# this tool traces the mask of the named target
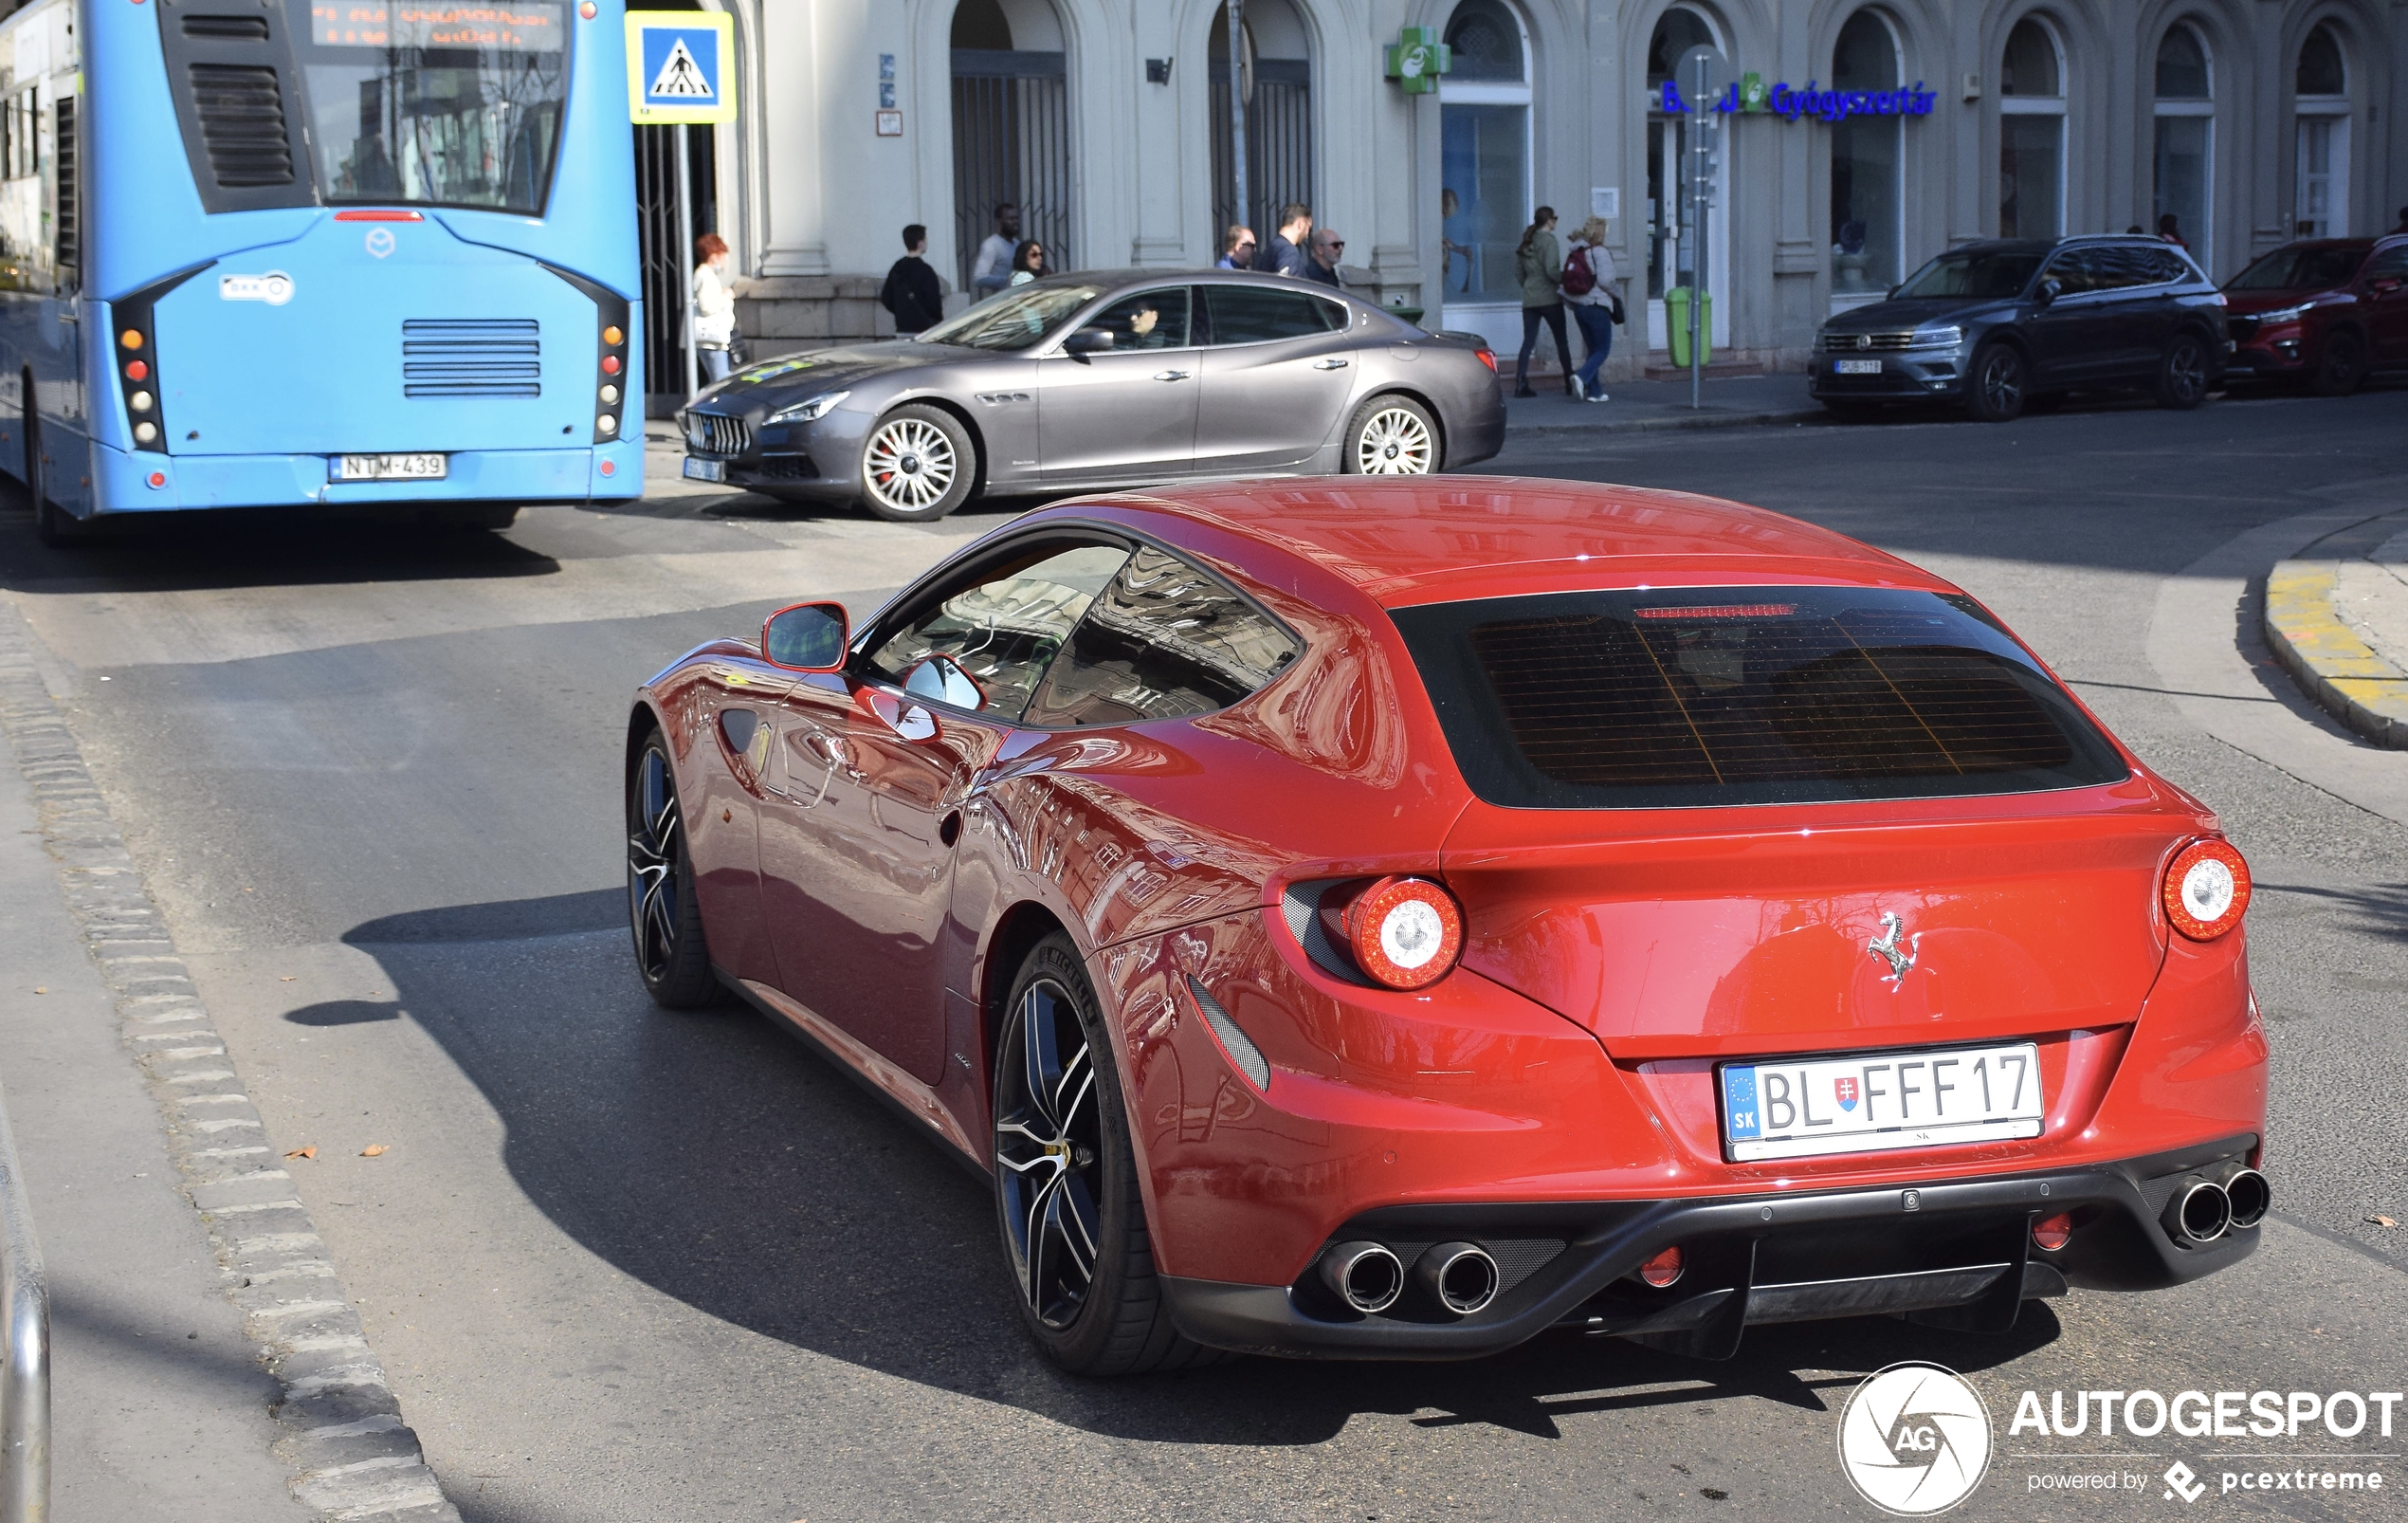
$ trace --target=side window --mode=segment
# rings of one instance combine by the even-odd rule
[[[1113,352],[1181,348],[1190,344],[1190,289],[1182,285],[1140,292],[1113,303],[1085,324],[1083,329],[1098,329],[1113,334]]]
[[[1317,336],[1331,331],[1337,307],[1305,292],[1266,284],[1212,284],[1203,288],[1210,318],[1211,340],[1215,345],[1249,343]]]
[[[2148,266],[2148,284],[2176,284],[2192,282],[2197,279],[2189,263],[2172,248],[2143,250]]]
[[[2364,277],[2369,281],[2386,279],[2396,282],[2408,281],[2408,242],[2379,250],[2369,262],[2364,271]]]
[[[867,664],[876,676],[903,687],[916,668],[932,655],[947,655],[980,686],[977,712],[1015,722],[1073,628],[1127,560],[1129,552],[1120,546],[1053,541],[986,565],[921,604],[868,655]]]
[[[2084,248],[2065,251],[2052,258],[2044,273],[2044,279],[2055,279],[2060,284],[2060,296],[2072,296],[2099,288],[2099,273],[2095,266],[2093,250]]]
[[[1303,652],[1297,637],[1229,589],[1174,556],[1149,546],[1139,549],[1088,610],[1026,709],[1026,723],[1052,726],[1112,725],[1212,712],[1236,703],[1263,686]]]

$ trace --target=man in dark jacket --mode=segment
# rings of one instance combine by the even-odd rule
[[[937,273],[925,263],[926,230],[924,225],[913,224],[902,229],[907,252],[891,266],[879,300],[893,317],[897,336],[909,337],[937,326],[942,320],[942,288]]]
[[[1309,245],[1310,254],[1304,277],[1334,287],[1342,288],[1342,282],[1338,270],[1345,246],[1343,240],[1332,229],[1326,227],[1318,227],[1311,231]]]
[[[1255,267],[1258,271],[1302,278],[1307,277],[1310,259],[1304,247],[1312,228],[1312,213],[1308,207],[1301,203],[1289,203],[1282,210],[1280,225],[1275,234],[1258,251]]]

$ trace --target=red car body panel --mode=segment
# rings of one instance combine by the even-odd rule
[[[637,719],[670,734],[710,949],[724,974],[842,1058],[986,1172],[996,1008],[1036,933],[1067,928],[1122,1037],[1115,1049],[1158,1267],[1176,1282],[1286,1294],[1341,1226],[1383,1210],[1773,1198],[2075,1169],[2215,1147],[2257,1149],[2265,1124],[2267,1048],[2248,985],[2244,929],[2200,944],[2169,931],[2159,889],[2174,852],[2218,828],[2209,811],[2128,756],[2125,781],[2047,793],[1709,809],[1527,810],[1483,802],[1465,780],[1389,607],[1580,589],[1645,586],[1851,585],[1956,592],[1897,558],[1778,514],[1683,494],[1541,481],[1238,483],[1049,505],[989,538],[1098,524],[1152,539],[1222,577],[1302,636],[1304,653],[1251,697],[1207,716],[1051,732],[946,713],[932,742],[897,737],[893,689],[859,676],[780,672],[743,641],[705,645],[645,687]],[[2031,1140],[1748,1164],[1724,1159],[1713,1070],[1720,1058],[1998,1040],[2034,1041],[2049,1111]],[[1395,873],[1443,879],[1464,908],[1462,965],[1428,989],[1403,994],[1334,975],[1299,940],[1290,886]],[[1887,983],[1866,943],[1897,909],[1912,915],[1925,974]],[[1267,1091],[1245,1077],[1195,1002],[1200,987],[1261,1050],[1274,1075]],[[2230,1260],[2181,1269],[2161,1244],[2143,1269],[2101,1269],[2081,1283],[2164,1283]],[[734,708],[775,720],[786,756],[734,745],[721,716]],[[1298,1349],[1198,1312],[1195,1334],[1234,1346]]]
[[[2234,379],[2269,379],[2314,376],[2322,368],[2335,335],[2346,335],[2358,343],[2364,371],[2408,367],[2408,273],[2399,254],[2408,248],[2408,236],[2303,241],[2284,248],[2364,250],[2366,254],[2348,280],[2334,285],[2227,291],[2228,329],[2235,346],[2227,371]],[[2295,315],[2270,322],[2265,314],[2296,310]]]

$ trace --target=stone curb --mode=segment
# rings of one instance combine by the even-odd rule
[[[1817,406],[1812,409],[1738,413],[1688,413],[1639,419],[1526,424],[1507,423],[1506,440],[1532,434],[1614,434],[1771,426],[1793,423],[1832,422],[1835,417],[1827,410]]]
[[[2408,749],[2408,675],[2368,647],[2338,615],[2334,601],[2341,563],[2334,560],[2289,560],[2278,562],[2268,575],[2263,617],[2265,637],[2274,657],[2316,702],[2358,734],[2387,748]]]
[[[121,1037],[160,1110],[169,1153],[219,1259],[223,1288],[283,1394],[274,1412],[283,1433],[273,1447],[294,1468],[293,1494],[325,1519],[356,1523],[462,1523],[401,1415],[356,1312],[201,1000],[66,724],[32,662],[32,633],[15,609],[0,602],[0,723],[34,796],[46,846],[56,862],[62,894],[115,999]]]

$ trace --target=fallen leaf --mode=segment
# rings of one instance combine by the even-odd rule
[[[37,986],[33,992],[38,995],[46,995],[47,991],[46,986]]]
[[[2392,1218],[2385,1215],[2371,1215],[2364,1219],[2367,1222],[2385,1228],[2397,1228],[2398,1222]]]
[[[280,982],[295,982],[296,976],[280,976]]]
[[[289,1150],[283,1155],[287,1159],[315,1159],[318,1151],[316,1144],[299,1148]]]
[[[388,1150],[386,1145],[378,1144],[372,1144],[362,1149],[360,1156],[371,1158],[379,1156]]]

